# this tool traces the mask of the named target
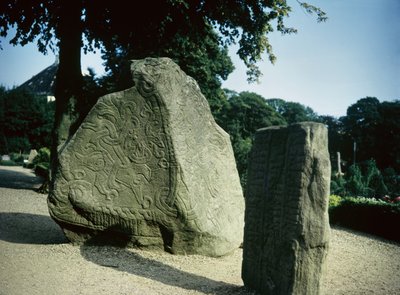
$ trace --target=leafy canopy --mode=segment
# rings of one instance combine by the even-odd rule
[[[20,0],[9,0],[0,2],[0,36],[5,37],[11,27],[15,26],[16,34],[11,40],[11,44],[25,44],[36,41],[39,50],[45,54],[48,48],[55,50],[65,33],[65,28],[60,21],[68,12],[73,11],[72,7],[81,11],[81,16],[77,23],[71,16],[71,25],[79,27],[85,41],[84,50],[92,50],[103,47],[105,51],[115,51],[119,48],[123,47],[137,57],[142,58],[170,45],[176,45],[173,39],[186,37],[193,43],[204,40],[210,33],[210,28],[220,33],[215,37],[214,44],[223,47],[236,42],[240,45],[237,53],[247,66],[249,81],[256,81],[261,73],[256,64],[262,59],[262,54],[266,52],[271,62],[276,61],[267,35],[275,30],[284,34],[295,33],[297,29],[285,27],[284,21],[291,11],[291,6],[284,0],[253,1],[221,0],[152,0],[142,1],[138,7],[131,8],[132,3],[124,0],[100,1],[34,0],[30,1]],[[318,22],[327,20],[326,14],[320,9],[307,3],[297,0],[306,12],[316,14]],[[174,48],[179,51],[182,47]]]
[[[278,113],[286,120],[287,124],[291,124],[300,122],[311,121],[320,122],[319,116],[315,113],[313,109],[296,102],[290,102],[277,98],[272,99],[267,99],[267,103]]]
[[[216,118],[221,127],[230,134],[231,139],[236,162],[242,185],[245,189],[246,184],[248,156],[252,146],[256,130],[274,125],[286,125],[286,120],[271,107],[267,103],[263,96],[250,92],[246,92],[236,93],[232,91],[226,90],[228,98],[227,102],[217,118]]]
[[[26,152],[33,148],[37,149],[41,147],[50,145],[50,134],[53,126],[54,114],[54,103],[48,103],[46,97],[33,95],[26,90],[17,88],[7,91],[0,86],[0,116],[0,153],[5,154],[12,152],[17,152],[21,151]]]

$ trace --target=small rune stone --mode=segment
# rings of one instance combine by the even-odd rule
[[[249,162],[247,189],[245,200],[245,228],[243,248],[242,278],[246,287],[255,290],[261,294],[320,294],[321,278],[324,272],[330,232],[328,213],[330,175],[331,171],[327,141],[327,129],[323,124],[306,122],[284,127],[273,127],[257,130]]]

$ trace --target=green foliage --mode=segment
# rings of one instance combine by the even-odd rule
[[[115,92],[121,89],[116,89],[115,83],[111,81],[109,76],[101,77],[96,77],[96,74],[93,68],[88,68],[88,75],[85,75],[82,80],[82,91],[80,96],[76,103],[75,107],[76,109],[74,110],[79,116],[72,129],[77,129],[92,108],[100,97],[109,93]],[[129,87],[124,87],[125,89]]]
[[[15,162],[12,160],[4,160],[0,159],[0,165],[5,166],[20,166],[20,164]]]
[[[33,160],[32,163],[32,167],[36,175],[41,177],[43,180],[43,182],[41,186],[38,190],[38,192],[43,193],[47,193],[50,179],[50,161],[51,157],[50,150],[49,148],[44,147],[39,149],[38,154]]]
[[[240,134],[240,136],[244,138],[253,136],[257,129],[274,125],[287,125],[285,119],[270,107],[264,97],[255,93],[249,92],[243,92],[232,96],[228,99],[228,103],[225,107],[224,112],[224,121],[221,126],[231,134]]]
[[[328,148],[330,155],[331,164],[334,171],[340,171],[337,162],[337,153],[340,152],[342,157],[343,146],[347,144],[351,144],[352,142],[351,140],[347,141],[346,135],[342,132],[343,128],[343,124],[341,120],[337,118],[330,116],[319,116],[321,123],[325,124],[328,130]]]
[[[236,42],[240,45],[237,53],[247,66],[250,80],[255,80],[261,75],[256,63],[262,59],[262,53],[266,52],[273,63],[276,58],[273,53],[267,35],[273,31],[275,26],[276,30],[285,34],[296,33],[295,29],[286,27],[284,21],[289,15],[291,8],[286,1],[275,0],[269,1],[249,1],[245,2],[229,1],[146,1],[141,4],[140,9],[131,9],[130,3],[125,1],[104,1],[95,3],[90,1],[6,1],[0,3],[0,36],[7,36],[10,27],[15,26],[17,34],[12,38],[11,43],[24,45],[35,40],[40,51],[46,53],[48,46],[53,50],[55,46],[55,38],[62,41],[69,33],[63,25],[63,19],[73,15],[75,11],[81,11],[76,24],[70,23],[70,27],[75,26],[79,28],[87,41],[84,45],[85,51],[92,50],[103,45],[107,51],[114,51],[121,47],[131,47],[136,56],[150,56],[152,49],[162,48],[177,35],[197,35],[195,39],[200,40],[204,33],[204,28],[209,26],[219,31],[221,36],[218,40],[218,45],[225,45]],[[317,15],[317,21],[326,21],[326,15],[322,10],[312,5],[298,1],[306,12]],[[121,20],[130,20],[128,26]],[[192,38],[189,42],[196,44]]]
[[[336,174],[338,173],[332,173],[330,190],[332,194],[336,195],[343,196],[347,195],[346,186],[346,182],[345,178],[341,175]]]
[[[252,146],[255,132],[261,128],[276,125],[286,125],[286,121],[275,111],[269,106],[264,98],[256,93],[248,92],[242,92],[238,94],[232,91],[226,90],[227,94],[229,98],[217,117],[217,120],[221,127],[230,134],[238,170],[243,188],[246,187],[247,172],[248,156]]]
[[[1,148],[0,146],[1,151],[6,154],[10,152],[11,151],[17,151],[26,152],[30,150],[31,145],[28,138],[26,137],[18,137],[21,136],[25,136],[23,135],[13,135],[7,136],[7,132],[9,134],[6,129],[2,136],[2,141],[4,144]],[[7,128],[6,123],[3,130]]]
[[[357,144],[356,157],[356,162],[362,162],[372,158],[376,160],[378,167],[382,170],[388,167],[393,167],[398,173],[400,170],[400,145],[397,143],[400,142],[400,101],[386,102],[380,103],[378,99],[374,97],[367,97],[359,100],[348,108],[346,117],[341,118],[344,127],[340,132],[346,135],[342,138],[347,142],[342,145],[342,155],[348,159],[353,159],[353,153],[352,144],[354,140]]]
[[[216,1],[158,0],[142,1],[139,9],[132,9],[132,4],[128,1],[43,1],[16,1],[0,1],[0,36],[6,37],[11,27],[15,28],[16,33],[10,43],[23,45],[36,41],[40,51],[45,53],[49,46],[53,50],[57,45],[60,61],[55,84],[56,107],[52,145],[53,155],[56,155],[57,147],[75,132],[84,115],[76,112],[86,109],[78,105],[83,95],[83,81],[80,62],[82,46],[85,52],[97,49],[116,55],[120,52],[127,52],[126,57],[136,59],[163,54],[179,60],[179,64],[195,74],[194,78],[198,80],[205,94],[210,96],[211,106],[217,114],[222,108],[224,103],[213,103],[220,99],[224,99],[222,91],[218,90],[220,82],[232,69],[226,50],[227,45],[234,43],[240,45],[237,53],[248,68],[248,81],[257,81],[261,74],[256,62],[262,61],[262,54],[266,53],[272,63],[276,60],[267,36],[275,29],[282,33],[296,33],[295,29],[286,27],[284,21],[289,15],[291,8],[286,1],[277,0],[265,1]],[[316,14],[318,21],[325,21],[326,15],[317,7],[297,1],[307,12]],[[56,166],[58,161],[52,161]]]
[[[50,161],[50,149],[45,147],[41,147],[43,148],[40,148],[37,155],[33,160],[32,162],[35,166],[41,164],[48,167],[49,166],[48,164]]]
[[[194,34],[194,32],[178,33],[170,40],[161,46],[154,48],[149,48],[147,55],[154,57],[169,57],[175,61],[182,69],[187,74],[195,78],[210,105],[213,114],[217,116],[226,101],[225,95],[221,88],[221,81],[226,80],[228,76],[234,69],[231,59],[229,58],[227,48],[219,45],[219,37],[211,26],[207,25],[202,30],[202,35]],[[128,77],[126,60],[137,59],[143,57],[133,48],[128,48],[122,47],[117,50],[110,50],[103,54],[103,58],[107,61],[106,66],[110,71],[108,76],[99,80],[99,84],[110,92],[123,89],[130,87],[131,82]]]
[[[343,196],[349,195],[354,196],[367,197],[372,198],[377,196],[381,197],[391,192],[388,189],[384,181],[384,177],[376,165],[375,161],[373,159],[366,161],[360,165],[351,165],[347,172],[344,176],[338,175],[332,175],[331,184],[331,193]]]
[[[389,208],[393,208],[396,210],[400,210],[400,206],[390,203],[384,201],[380,199],[363,197],[354,197],[346,196],[348,197],[343,197],[340,203],[341,205],[358,206],[381,206]]]
[[[336,207],[340,205],[342,201],[342,197],[337,195],[330,195],[329,200],[329,208],[331,208]]]
[[[234,69],[233,63],[228,55],[228,51],[226,46],[222,47],[218,45],[218,36],[211,26],[206,26],[204,34],[199,40],[199,36],[192,37],[192,41],[187,35],[176,36],[171,44],[163,48],[158,54],[158,56],[169,56],[179,65],[185,73],[195,78],[207,100],[213,113],[217,116],[223,107],[226,100],[223,90],[221,88],[221,81],[226,80],[228,76]],[[175,49],[180,47],[180,51]]]
[[[17,88],[12,90],[4,92],[0,97],[0,104],[1,108],[0,115],[0,153],[5,154],[13,152],[19,152],[28,153],[30,149],[46,145],[49,146],[51,141],[51,132],[53,124],[54,112],[54,103],[47,103],[47,98],[33,95],[26,90]]]
[[[363,179],[360,168],[358,165],[351,165],[347,173],[346,190],[347,191],[349,195],[356,196],[364,196],[366,193],[366,188],[364,184]]]
[[[10,159],[19,165],[21,165],[22,166],[24,162],[24,159],[26,159],[26,155],[18,153],[11,153],[10,155]]]
[[[384,182],[383,177],[380,171],[376,165],[376,164],[375,160],[371,159],[364,163],[365,167],[364,169],[365,171],[364,182],[364,186],[368,188],[367,197],[381,196],[385,195],[389,192]]]
[[[362,162],[372,157],[376,159],[377,153],[376,147],[377,141],[377,127],[380,120],[380,115],[378,110],[379,100],[374,97],[367,97],[362,99],[361,99],[347,109],[347,116],[343,118],[344,129],[351,139],[357,143],[358,148],[356,154],[357,162]],[[351,154],[352,150],[348,152]]]
[[[329,151],[331,156],[332,168],[337,171],[336,158],[336,153],[340,152],[342,159],[342,166],[343,172],[349,171],[350,164],[355,162],[360,164],[370,159],[374,159],[378,168],[383,171],[387,168],[391,167],[396,175],[400,173],[400,135],[400,101],[380,102],[376,97],[367,97],[359,100],[348,108],[347,115],[338,119],[330,116],[321,116],[320,118],[324,124],[328,126]],[[377,183],[372,186],[379,186],[379,177],[371,181]],[[354,155],[353,151],[353,143],[356,142],[356,151]],[[382,185],[379,191],[384,192],[385,190]],[[388,188],[389,192],[395,190]],[[383,181],[388,185],[387,180]]]
[[[135,10],[128,9],[128,4],[117,2],[110,2],[98,3],[94,6],[87,4],[85,12],[90,32],[87,36],[89,41],[101,41],[108,52],[115,52],[121,48],[128,49],[135,58],[141,58],[149,56],[163,48],[169,48],[179,54],[181,50],[186,51],[185,45],[189,44],[196,51],[195,44],[200,49],[209,36],[209,28],[219,32],[217,39],[212,41],[214,45],[223,47],[232,43],[238,43],[239,47],[237,53],[248,68],[249,80],[253,81],[258,79],[261,74],[256,64],[262,59],[262,54],[266,53],[272,63],[276,58],[273,53],[267,35],[275,29],[283,33],[295,33],[295,29],[285,27],[284,19],[289,16],[291,8],[286,1],[271,0],[273,1],[249,1],[245,2],[229,1],[149,1],[141,3],[141,9]],[[205,50],[200,55],[206,55],[211,62],[217,60]],[[125,24],[121,19],[130,19],[129,29]],[[310,9],[309,12],[315,13],[320,17],[319,11]],[[187,44],[183,44],[180,38],[187,39]],[[174,42],[177,46],[173,47]]]
[[[377,139],[377,146],[378,152],[375,158],[379,167],[383,170],[384,168],[393,167],[399,174],[400,172],[400,102],[398,99],[397,101],[387,102],[383,102],[379,105],[378,110],[380,114],[381,119],[377,127],[377,134],[375,135]]]
[[[288,102],[278,98],[273,99],[268,99],[267,102],[272,108],[284,118],[287,124],[291,124],[301,122],[309,121],[320,122],[320,118],[311,108],[296,102]]]
[[[391,196],[400,196],[400,177],[393,168],[389,167],[390,168],[386,168],[383,172],[383,180]]]

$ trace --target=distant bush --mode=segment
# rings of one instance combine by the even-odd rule
[[[351,165],[348,170],[344,175],[340,175],[337,173],[332,173],[331,186],[331,193],[336,195],[345,196],[356,196],[372,198],[375,197],[382,197],[386,195],[396,196],[400,190],[400,177],[394,169],[386,169],[383,174],[377,167],[375,160],[371,159],[360,163]]]
[[[16,163],[17,164],[22,166],[24,162],[24,160],[26,157],[26,155],[18,153],[11,153],[10,155],[10,159]]]
[[[347,194],[346,187],[346,181],[344,177],[343,176],[336,173],[332,173],[331,183],[330,187],[331,189],[331,193],[335,195],[341,196],[345,196]]]
[[[11,153],[10,156],[9,160],[2,160],[0,157],[0,165],[7,166],[22,166],[24,162],[26,155],[18,153]]]
[[[39,149],[38,154],[32,161],[35,166],[39,164],[40,163],[50,163],[50,149],[46,147],[44,147]]]
[[[0,159],[0,165],[5,166],[18,166],[20,165],[12,160],[4,160]]]
[[[400,177],[393,168],[389,167],[390,168],[386,168],[383,172],[383,175],[384,181],[387,186],[391,196],[400,196]]]
[[[44,147],[40,149],[39,148],[38,155],[33,159],[32,164],[35,174],[43,178],[44,181],[42,185],[38,190],[40,192],[44,193],[48,192],[48,187],[50,176],[50,149],[45,147]]]
[[[373,234],[392,240],[400,242],[400,231],[397,226],[400,224],[400,203],[392,203],[372,198],[356,197],[347,197],[331,196],[329,212],[331,224],[339,225],[350,228]]]
[[[3,94],[0,88],[0,154],[8,154],[14,151],[21,151],[27,153],[32,149],[43,146],[49,146],[51,142],[51,132],[54,120],[55,103],[48,103],[46,96],[40,96],[32,94],[27,89],[16,88],[7,91],[3,89]]]

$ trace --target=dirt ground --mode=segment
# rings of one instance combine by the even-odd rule
[[[68,244],[60,229],[49,216],[46,201],[46,195],[35,193],[34,188],[40,186],[40,181],[29,170],[18,167],[0,167],[0,295],[29,294],[87,294],[106,295],[117,294],[141,295],[152,294],[192,294],[245,295],[254,294],[244,288],[240,273],[241,269],[242,252],[240,248],[231,255],[220,258],[211,258],[199,256],[176,256],[166,253],[117,248],[115,247],[75,246]],[[400,294],[400,244],[340,228],[333,228],[331,232],[331,243],[327,266],[327,273],[323,283],[323,294]]]

